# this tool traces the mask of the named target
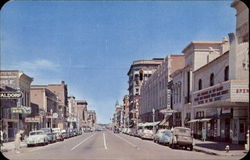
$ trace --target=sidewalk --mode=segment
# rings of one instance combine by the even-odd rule
[[[13,141],[14,142],[9,142],[3,143],[3,146],[1,146],[1,152],[5,152],[10,151],[15,149],[15,142]],[[20,145],[20,148],[27,147],[27,145],[23,140]]]
[[[194,145],[193,149],[196,151],[203,152],[209,154],[221,156],[242,156],[246,155],[248,151],[245,150],[244,145],[234,144],[227,143],[223,142],[205,141],[197,140],[199,139],[194,139]],[[226,144],[230,146],[230,151],[228,152],[225,151]]]

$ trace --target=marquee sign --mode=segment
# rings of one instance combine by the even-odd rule
[[[22,92],[0,92],[0,98],[3,99],[17,99],[22,98]]]
[[[205,91],[202,91],[196,94],[194,94],[194,98],[193,101],[194,99],[193,103],[196,105],[199,105],[212,102],[217,101],[219,101],[227,98],[228,96],[229,98],[229,89],[223,86],[218,86],[220,87],[216,87]]]
[[[204,89],[203,90],[194,92],[192,97],[194,98],[192,100],[193,106],[198,106],[216,102],[219,101],[223,101],[227,100],[230,102],[248,102],[249,100],[249,90],[248,83],[244,82],[236,81],[231,81],[225,83],[219,84],[215,86]]]

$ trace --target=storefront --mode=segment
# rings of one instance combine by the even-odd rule
[[[195,119],[188,122],[189,123],[194,134],[194,138],[203,138],[204,133],[207,140],[211,140],[227,142],[238,144],[240,143],[242,144],[246,143],[246,136],[248,128],[249,104],[248,100],[249,92],[247,83],[245,83],[238,81],[227,81],[210,88],[199,91],[193,93],[193,105],[196,115]]]

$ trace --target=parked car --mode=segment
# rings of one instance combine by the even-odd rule
[[[126,132],[126,134],[130,135],[131,133],[131,128],[128,128]]]
[[[44,145],[48,144],[48,137],[46,133],[42,130],[35,130],[37,131],[32,131],[29,133],[29,137],[26,139],[27,147],[29,147],[35,145]]]
[[[167,145],[168,144],[169,144],[170,139],[172,136],[172,132],[169,130],[165,130],[161,136],[159,138],[158,143]]]
[[[114,131],[112,132],[116,133],[120,133],[120,132],[119,128],[114,128]]]
[[[61,130],[62,135],[64,139],[66,139],[70,137],[69,134],[70,133],[65,130]]]
[[[169,144],[170,148],[183,147],[185,147],[186,150],[189,146],[189,148],[192,152],[193,148],[193,139],[191,135],[191,129],[184,127],[175,127],[174,129],[173,127],[172,133],[172,137],[170,139]]]
[[[41,128],[41,130],[42,130],[47,134],[49,143],[57,142],[56,141],[56,134],[52,132],[52,129],[50,128]]]
[[[148,129],[144,129],[141,135],[141,139],[148,139],[153,140],[154,136],[153,131]]]
[[[139,129],[137,132],[137,136],[141,138],[143,133],[143,129]]]
[[[64,141],[63,136],[61,132],[61,129],[59,128],[52,128],[52,132],[56,134],[56,140],[59,141],[63,141],[63,139]]]
[[[156,133],[153,140],[154,142],[159,143],[159,138],[162,137],[162,136],[167,129],[159,129]]]

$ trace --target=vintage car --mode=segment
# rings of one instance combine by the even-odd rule
[[[148,139],[153,140],[154,136],[153,131],[154,130],[144,129],[141,135],[141,139]]]
[[[52,132],[52,129],[50,128],[41,128],[41,130],[42,130],[47,134],[49,143],[57,142],[56,141],[56,134]]]
[[[166,145],[169,144],[170,139],[172,136],[172,132],[169,130],[165,130],[161,136],[159,138],[158,143]]]
[[[59,141],[63,141],[64,140],[63,136],[61,132],[61,129],[59,128],[52,128],[52,133],[55,133],[56,135],[56,140]]]
[[[172,133],[172,137],[170,137],[169,144],[170,148],[183,147],[185,147],[185,149],[189,148],[192,152],[193,148],[193,139],[191,133],[191,129],[183,127],[175,127],[174,129],[173,127]]]
[[[159,129],[156,133],[153,140],[154,142],[159,143],[159,138],[163,135],[166,130],[167,129]]]
[[[42,130],[35,130],[37,131],[32,131],[29,133],[29,137],[26,139],[27,147],[29,147],[35,145],[44,145],[48,144],[48,137],[46,133]]]

